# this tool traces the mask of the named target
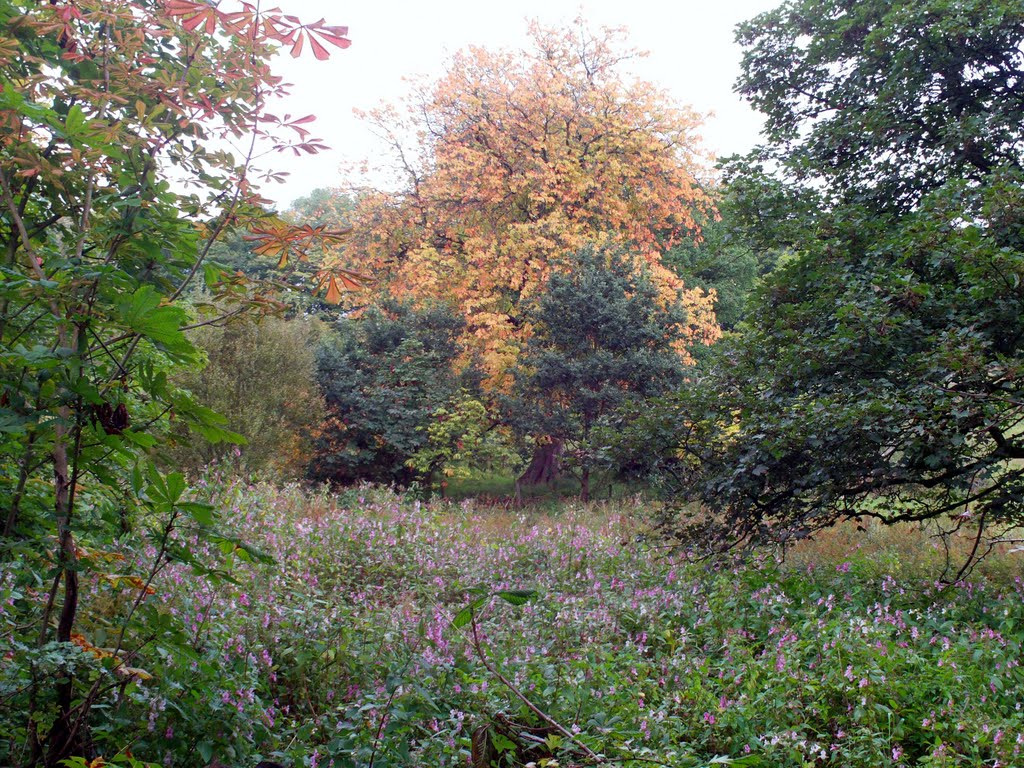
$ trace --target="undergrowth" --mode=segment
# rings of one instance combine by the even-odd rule
[[[466,766],[475,746],[498,765],[613,765],[914,766],[1021,765],[1024,720],[1021,702],[1024,586],[1012,554],[972,582],[946,586],[934,580],[930,560],[905,538],[872,545],[842,536],[789,553],[781,564],[770,556],[696,564],[645,543],[642,508],[619,504],[565,506],[556,513],[478,507],[470,500],[424,504],[380,488],[349,489],[338,495],[209,477],[195,487],[217,498],[222,524],[271,559],[234,557],[230,547],[194,542],[197,563],[221,561],[220,573],[201,573],[181,562],[162,570],[147,603],[160,638],[140,649],[136,663],[147,677],[126,683],[96,744],[109,753],[127,746],[137,758],[167,765],[246,765],[264,757],[291,766]],[[29,593],[6,576],[0,578],[0,622],[10,629]],[[120,609],[115,587],[92,576],[82,588],[107,597],[112,616]],[[20,650],[7,647],[3,695],[16,697],[11,663]],[[452,620],[476,600],[471,622]],[[521,595],[511,606],[496,593]],[[101,637],[103,620],[86,630]]]

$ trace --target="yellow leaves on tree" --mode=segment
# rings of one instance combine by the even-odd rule
[[[520,306],[541,290],[551,271],[565,269],[572,254],[588,243],[626,245],[668,298],[681,291],[689,315],[687,345],[712,342],[719,333],[710,296],[699,290],[689,290],[660,261],[661,252],[683,238],[699,237],[696,215],[712,208],[699,180],[705,158],[698,147],[698,115],[672,106],[665,95],[647,83],[629,81],[621,71],[623,62],[636,54],[616,52],[622,32],[608,29],[594,35],[580,21],[570,30],[553,30],[531,25],[532,51],[513,53],[471,48],[454,56],[447,73],[436,84],[416,88],[407,103],[407,119],[391,108],[369,114],[379,134],[390,142],[405,184],[400,192],[366,195],[356,211],[350,250],[367,258],[384,289],[401,296],[444,298],[456,302],[467,319],[470,346],[481,355],[492,386],[499,386],[528,329],[521,321]]]

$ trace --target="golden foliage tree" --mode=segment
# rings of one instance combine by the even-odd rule
[[[623,245],[648,272],[666,300],[681,294],[688,316],[681,353],[696,343],[711,343],[719,334],[709,294],[687,288],[661,261],[662,252],[682,239],[698,237],[697,213],[708,213],[712,206],[700,182],[704,159],[696,132],[701,120],[693,111],[673,107],[666,95],[648,83],[628,80],[622,66],[635,52],[621,52],[622,30],[591,31],[579,20],[570,30],[554,30],[531,24],[532,50],[499,53],[472,47],[456,55],[440,81],[415,87],[404,111],[385,107],[366,116],[390,144],[405,182],[398,192],[364,194],[355,214],[351,249],[380,276],[382,289],[399,296],[442,298],[455,302],[467,321],[466,340],[482,361],[490,387],[502,389],[529,329],[521,314],[526,301],[541,292],[550,274],[568,267],[568,259],[587,243]]]

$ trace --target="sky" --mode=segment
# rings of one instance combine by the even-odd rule
[[[317,188],[361,182],[348,169],[384,151],[353,109],[367,110],[386,102],[397,104],[409,89],[408,77],[438,78],[451,54],[469,45],[517,50],[527,45],[527,19],[536,19],[548,27],[568,24],[580,14],[593,29],[605,26],[626,27],[629,45],[650,54],[632,63],[633,74],[665,90],[675,105],[687,105],[708,116],[701,134],[706,148],[720,156],[746,151],[756,143],[761,124],[759,117],[733,91],[742,53],[733,38],[735,24],[777,6],[781,0],[494,0],[367,0],[350,4],[327,0],[279,0],[283,11],[310,22],[324,17],[329,24],[347,25],[352,44],[347,50],[334,50],[329,61],[320,62],[307,55],[296,61],[282,54],[275,69],[293,85],[289,99],[270,111],[295,117],[314,114],[319,118],[309,128],[332,149],[317,155],[295,158],[288,153],[263,162],[289,174],[286,184],[267,184],[262,191],[281,208]]]

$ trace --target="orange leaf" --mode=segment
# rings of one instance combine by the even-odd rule
[[[279,257],[279,268],[283,268],[293,254],[301,260],[307,260],[309,249],[317,244],[339,243],[348,236],[350,230],[330,230],[324,225],[315,227],[308,225],[296,226],[279,219],[270,219],[261,226],[252,226],[248,234],[243,235],[243,240],[258,243],[253,249],[253,253],[263,256]]]
[[[341,297],[341,292],[336,279],[330,278],[328,282],[328,289],[325,295],[325,300],[331,304],[339,304]]]
[[[115,655],[111,652],[93,645],[85,636],[78,633],[71,633],[71,642],[93,655],[96,659],[111,658]]]
[[[181,24],[187,31],[194,31],[204,25],[206,34],[214,34],[218,13],[217,9],[203,2],[193,2],[189,0],[166,0],[165,9],[168,15],[172,17],[182,17]]]
[[[331,304],[336,304],[340,302],[343,291],[360,291],[372,282],[371,278],[351,270],[338,267],[322,270],[317,274],[317,291],[325,291],[324,300]]]

